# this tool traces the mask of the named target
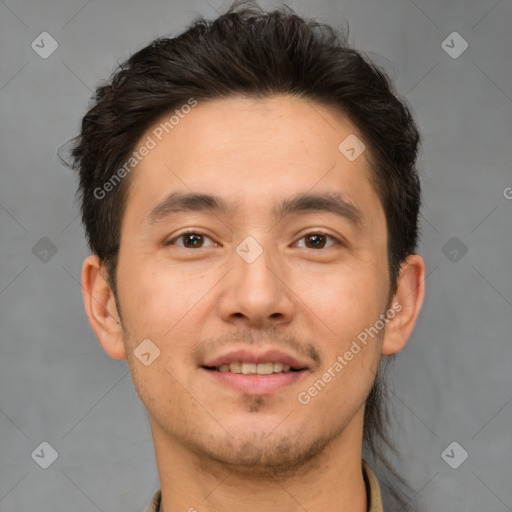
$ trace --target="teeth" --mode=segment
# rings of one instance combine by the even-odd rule
[[[241,366],[242,374],[256,374],[257,372],[257,367],[258,365],[254,363],[242,363]]]
[[[235,373],[242,373],[242,364],[239,362],[233,362],[228,365],[229,367],[230,372]]]
[[[269,375],[273,373],[278,373],[289,372],[291,367],[285,364],[269,362],[256,364],[255,363],[239,362],[230,362],[232,363],[220,365],[217,370],[221,372],[241,373],[247,375],[252,374],[265,375]]]
[[[259,363],[256,368],[257,374],[264,375],[272,374],[273,372],[273,363]]]

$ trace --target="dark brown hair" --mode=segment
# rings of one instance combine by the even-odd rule
[[[418,234],[418,215],[420,204],[420,184],[415,166],[420,136],[406,103],[395,94],[385,73],[365,56],[349,46],[346,35],[314,20],[298,17],[288,6],[268,13],[250,2],[235,2],[226,13],[211,22],[200,18],[178,37],[157,39],[130,57],[114,74],[108,83],[97,88],[92,107],[83,118],[80,135],[74,139],[71,166],[79,171],[82,217],[90,247],[105,264],[111,286],[116,294],[115,274],[119,247],[121,221],[130,180],[128,175],[104,194],[99,192],[126,163],[144,132],[163,115],[187,104],[192,97],[195,101],[220,99],[236,95],[259,98],[280,94],[291,94],[329,107],[347,116],[358,129],[368,150],[373,173],[372,180],[383,206],[387,221],[390,282],[394,292],[401,262],[416,249]],[[365,447],[395,475],[380,451],[383,445],[391,446],[386,436],[386,421],[381,382],[378,378],[366,402],[364,433]]]

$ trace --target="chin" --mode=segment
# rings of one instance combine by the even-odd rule
[[[207,466],[211,466],[211,471],[215,472],[214,467],[220,467],[251,478],[273,478],[291,476],[295,476],[299,473],[304,473],[319,466],[318,461],[326,448],[332,440],[331,436],[305,438],[303,434],[287,432],[278,437],[274,433],[270,435],[264,434],[261,430],[251,432],[246,429],[243,436],[237,436],[235,432],[227,434],[217,441],[211,439],[209,445],[196,445],[194,450],[198,456],[198,462],[203,470]]]

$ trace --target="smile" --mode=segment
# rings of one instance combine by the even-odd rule
[[[259,363],[243,362],[237,361],[239,362],[233,362],[215,367],[207,367],[207,369],[213,369],[220,372],[229,372],[237,374],[252,375],[252,374],[263,375],[269,375],[275,373],[287,373],[293,371],[300,371],[291,367],[290,365],[277,362],[269,362]]]

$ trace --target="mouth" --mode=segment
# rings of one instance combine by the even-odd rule
[[[212,383],[249,395],[267,395],[278,392],[302,379],[311,370],[306,364],[290,354],[274,349],[258,353],[250,349],[240,349],[217,357],[205,362],[200,368],[208,375]]]
[[[237,361],[215,366],[202,366],[207,370],[225,373],[229,372],[230,373],[248,375],[268,375],[305,371],[306,368],[295,368],[288,364],[284,364],[279,362],[269,362],[257,363]]]

